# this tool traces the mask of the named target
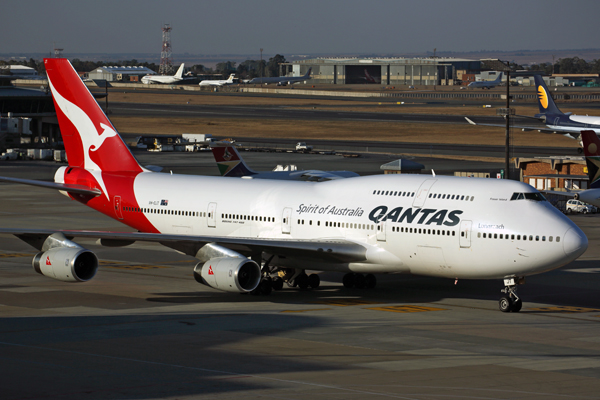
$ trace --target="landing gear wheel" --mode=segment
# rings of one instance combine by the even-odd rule
[[[360,289],[365,288],[365,284],[366,284],[365,280],[365,276],[363,274],[357,273],[356,275],[355,273],[354,285],[355,287]]]
[[[344,275],[343,280],[343,286],[346,288],[350,288],[354,287],[355,279],[355,274],[353,273],[348,273]]]
[[[367,274],[365,278],[365,287],[369,289],[371,289],[375,288],[377,282],[376,277],[372,274]]]
[[[308,276],[304,273],[302,273],[295,278],[295,282],[300,289],[307,289],[309,285],[309,280]]]
[[[283,287],[284,282],[282,278],[280,277],[274,277],[272,281],[272,288],[277,291],[282,289]]]
[[[319,275],[315,274],[312,274],[308,276],[308,285],[313,289],[315,289],[319,287],[320,285],[320,279]]]
[[[272,291],[272,282],[270,278],[264,278],[259,285],[259,290],[261,295],[270,295]]]
[[[502,296],[499,301],[499,307],[500,311],[505,312],[510,312],[512,309],[513,304],[512,299],[508,296]]]
[[[522,306],[522,302],[519,298],[518,300],[514,301],[511,310],[511,312],[518,312],[521,310]]]

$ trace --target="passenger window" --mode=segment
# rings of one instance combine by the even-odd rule
[[[553,240],[553,236],[550,236],[549,238],[549,242],[552,242]]]
[[[560,242],[560,238],[558,235],[556,238],[556,242]]]
[[[464,200],[464,196],[465,197],[463,194],[460,198],[460,200]]]
[[[544,236],[542,236],[542,241],[546,242],[544,241],[546,241],[546,237]]]
[[[478,232],[477,237],[480,238],[481,238],[481,234],[482,233]],[[461,236],[464,236],[464,232],[461,232]]]
[[[529,241],[533,241],[533,237],[531,234],[529,237]]]
[[[503,239],[503,234],[500,234],[500,237],[498,238]]]

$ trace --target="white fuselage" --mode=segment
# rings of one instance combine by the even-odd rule
[[[419,175],[386,175],[350,178],[317,183],[176,175],[142,172],[135,178],[134,189],[136,205],[123,198],[123,222],[135,227],[135,214],[140,212],[162,233],[251,238],[306,240],[342,239],[363,245],[367,249],[365,262],[340,264],[312,263],[307,265],[301,258],[278,260],[278,265],[298,268],[378,273],[385,272],[400,272],[452,278],[480,279],[530,275],[557,268],[577,258],[587,247],[587,239],[581,230],[547,201],[511,200],[514,193],[539,193],[530,186],[516,181]],[[133,206],[140,211],[126,211]]]
[[[573,125],[570,125],[562,120],[559,125],[559,119],[557,116],[556,120],[547,120],[546,123],[547,127],[557,131],[574,132],[580,132],[586,130],[593,130],[596,134],[600,134],[600,117],[596,116],[569,115],[568,119],[573,122]]]
[[[156,83],[169,84],[170,84],[178,82],[182,80],[181,78],[178,78],[174,76],[149,75],[144,76],[141,80],[144,84]]]

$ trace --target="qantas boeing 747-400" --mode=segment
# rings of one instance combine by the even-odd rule
[[[231,292],[270,292],[286,283],[303,287],[319,287],[319,274],[306,275],[305,270],[342,272],[345,287],[375,286],[375,273],[406,273],[453,279],[496,279],[504,281],[505,289],[500,301],[501,311],[520,311],[522,304],[515,287],[527,276],[558,268],[576,259],[586,250],[588,242],[584,233],[531,186],[517,181],[424,175],[377,175],[315,182],[180,175],[152,172],[140,166],[67,59],[44,59],[69,164],[56,170],[55,183],[6,177],[1,179],[56,189],[73,199],[137,230],[133,232],[70,231],[61,226],[54,230],[18,229],[1,229],[0,233],[13,234],[40,250],[33,260],[33,267],[41,275],[67,282],[83,282],[93,278],[98,268],[98,260],[95,254],[75,243],[74,238],[98,238],[105,244],[125,246],[136,241],[157,242],[197,258],[194,274],[198,281],[216,289]]]

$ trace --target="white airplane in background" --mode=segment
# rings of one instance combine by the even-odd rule
[[[0,233],[12,234],[41,250],[33,259],[34,269],[42,275],[67,282],[83,282],[92,279],[98,268],[98,260],[95,254],[72,241],[74,237],[100,239],[104,245],[124,246],[140,240],[163,244],[200,260],[193,272],[197,281],[219,290],[243,293],[257,291],[266,294],[286,283],[304,288],[319,286],[319,274],[306,275],[305,270],[345,272],[344,287],[375,287],[375,273],[406,273],[453,279],[504,279],[505,290],[499,302],[501,311],[520,311],[522,303],[516,292],[516,285],[524,282],[524,277],[558,268],[576,259],[586,250],[588,242],[584,233],[531,186],[517,181],[422,175],[378,175],[314,182],[181,175],[152,172],[140,166],[66,58],[44,60],[69,163],[57,170],[54,182],[7,178],[2,180],[34,185],[59,190],[71,198],[133,228],[136,232],[74,231],[58,229],[0,229]]]
[[[234,83],[235,74],[231,74],[227,80],[204,80],[199,83],[200,86],[221,86],[230,85]]]
[[[159,75],[147,75],[141,78],[141,82],[144,84],[151,84],[155,83],[166,84],[172,84],[184,80],[183,75],[184,67],[184,63],[182,63],[177,71],[175,75],[171,76]]]
[[[279,86],[284,86],[288,84],[293,84],[293,83],[305,81],[311,78],[311,74],[312,68],[310,68],[305,75],[298,77],[257,77],[252,79],[247,83],[254,84],[276,84]]]
[[[471,88],[475,88],[490,89],[495,87],[501,84],[503,73],[504,72],[500,72],[496,80],[490,81],[481,81],[473,82],[469,83],[467,87]]]

